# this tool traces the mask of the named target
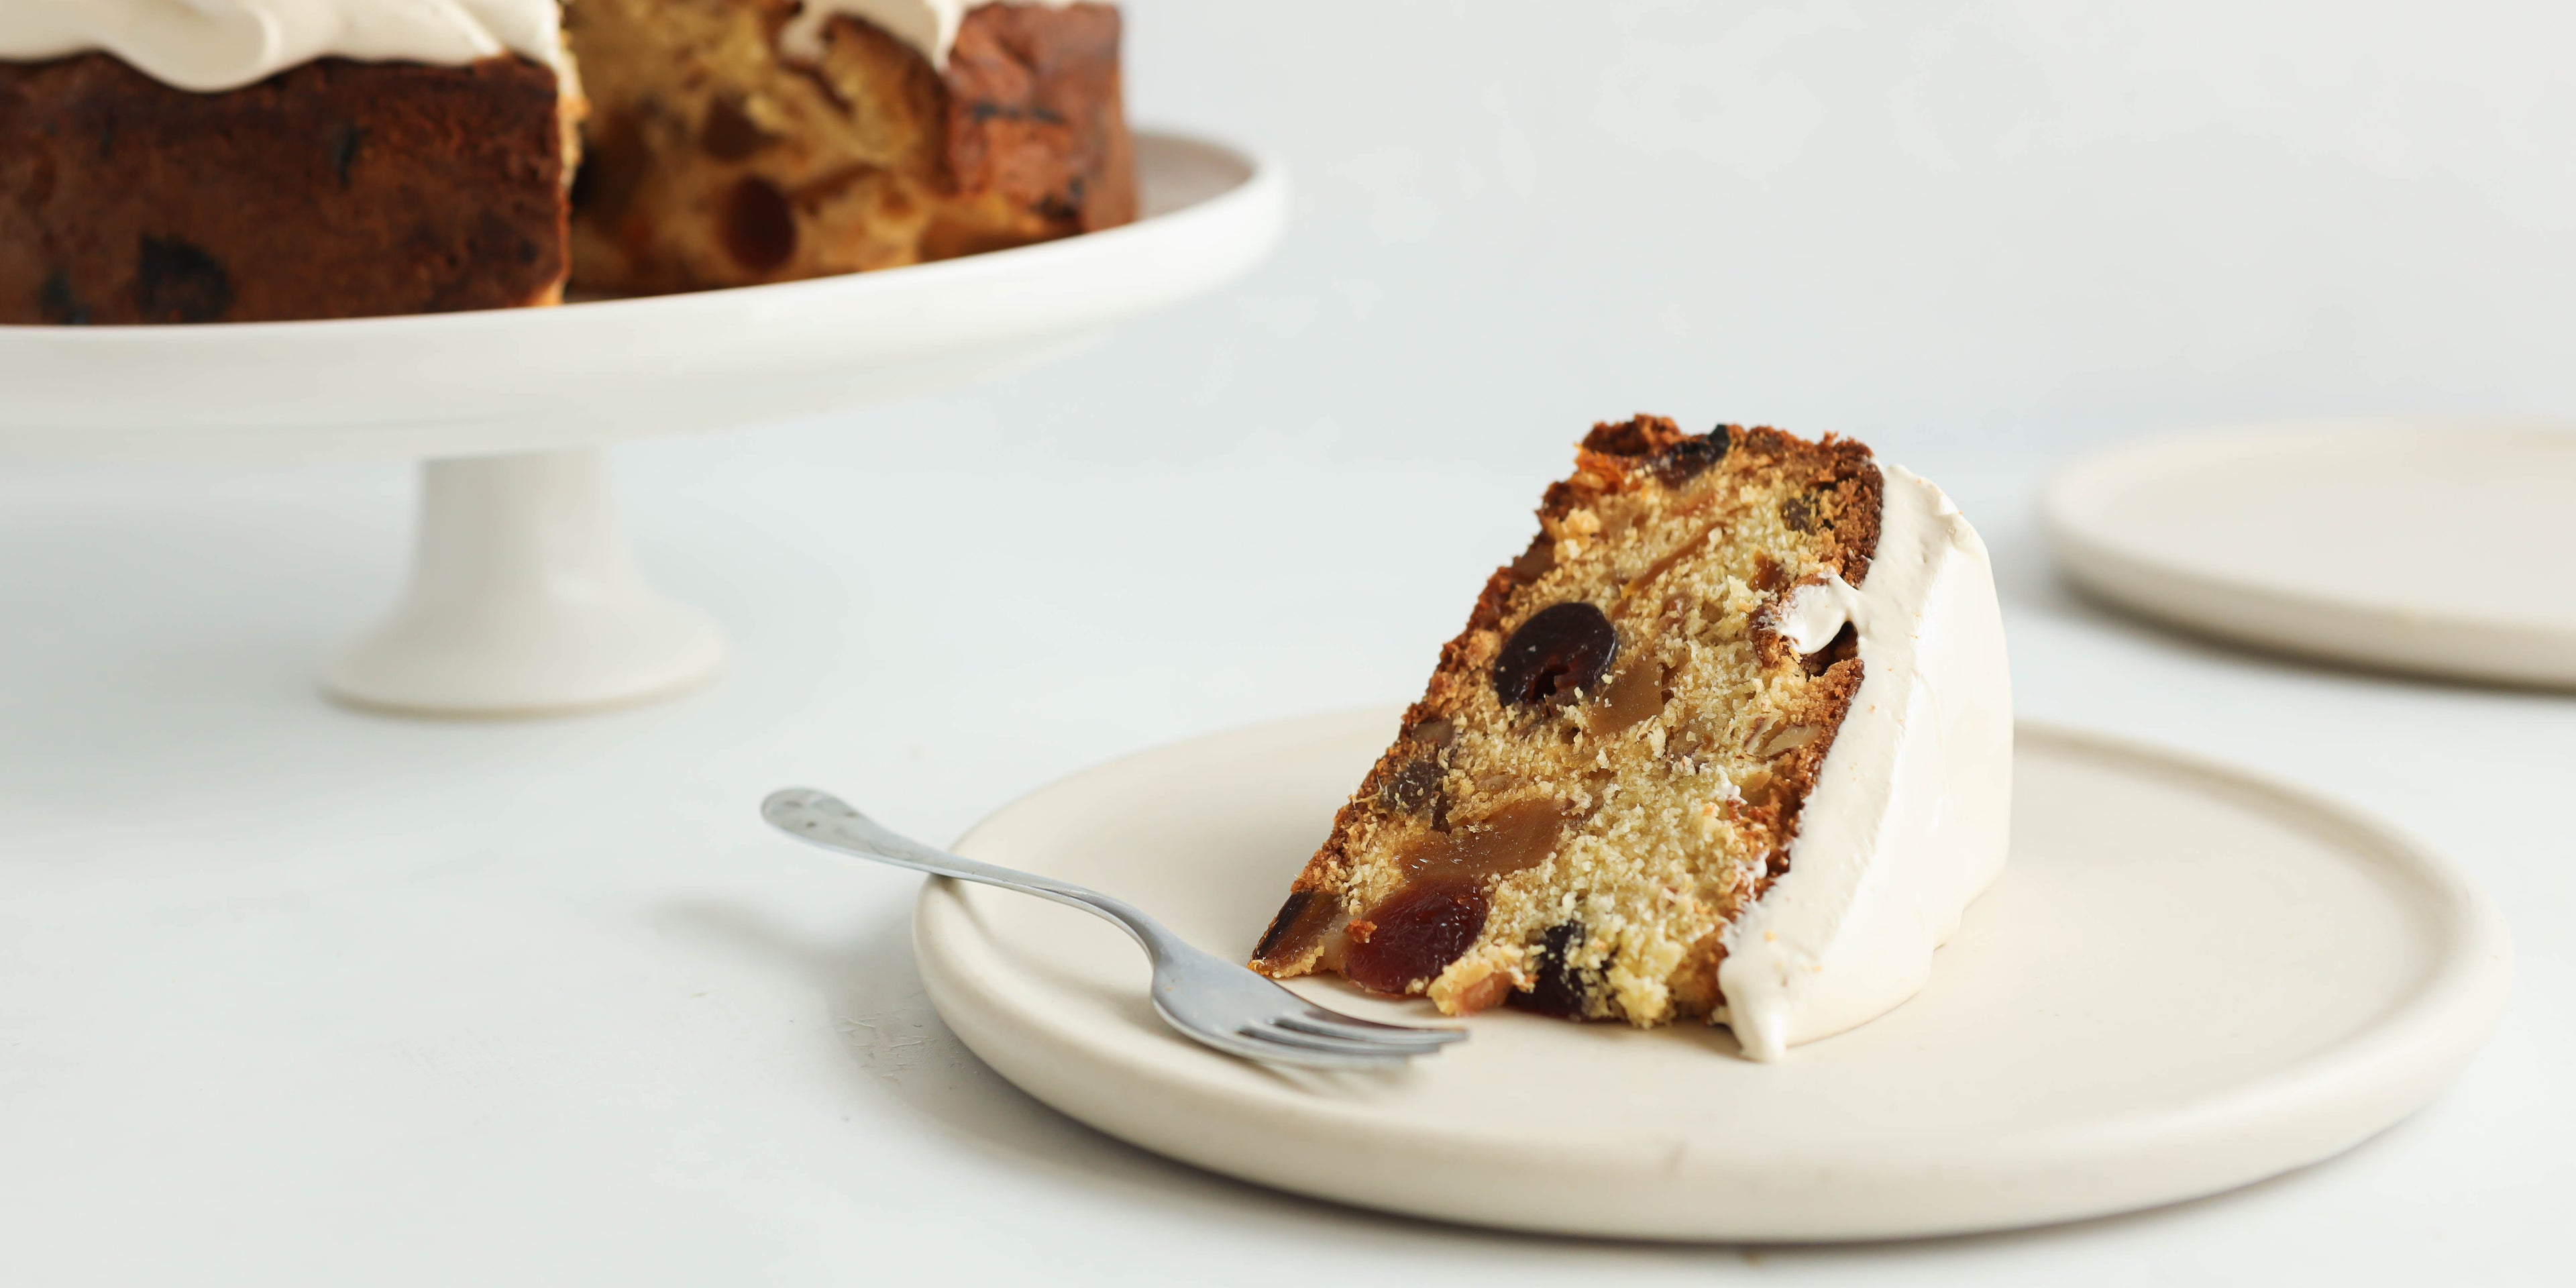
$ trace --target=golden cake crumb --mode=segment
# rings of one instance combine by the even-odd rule
[[[1833,575],[1860,585],[1876,546],[1882,480],[1866,446],[1832,437],[1813,443],[1772,429],[1725,426],[1692,436],[1660,416],[1595,426],[1578,449],[1574,474],[1548,488],[1530,548],[1495,573],[1391,745],[1344,808],[1255,951],[1252,966],[1278,978],[1326,970],[1383,992],[1425,995],[1447,1014],[1467,1014],[1501,1004],[1574,1018],[1619,1018],[1642,1026],[1719,1012],[1723,930],[1786,869],[1799,813],[1862,676],[1850,634],[1802,657],[1776,630],[1773,614],[1790,591]]]

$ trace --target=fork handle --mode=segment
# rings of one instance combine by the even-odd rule
[[[1119,925],[1151,953],[1160,954],[1170,934],[1141,911],[1116,898],[1079,885],[974,860],[922,844],[882,826],[831,794],[810,788],[789,788],[774,792],[763,801],[762,816],[771,825],[796,838],[833,851],[930,874],[993,885],[1081,908]]]

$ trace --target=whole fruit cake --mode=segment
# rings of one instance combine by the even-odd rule
[[[1345,806],[1255,950],[1253,967],[1277,977],[1327,970],[1378,992],[1425,995],[1450,1015],[1505,1005],[1562,1017],[1655,1025],[1691,1016],[1729,1025],[1746,1054],[1761,1060],[1883,1014],[1922,988],[1935,950],[2005,861],[2012,751],[2009,683],[1988,559],[1979,537],[1937,488],[1850,440],[1726,426],[1693,436],[1657,416],[1593,428],[1570,476],[1546,491],[1538,535],[1519,558],[1495,572],[1390,746]]]
[[[0,324],[114,324],[316,319],[555,304],[566,288],[648,292],[742,285],[902,265],[1034,242],[1124,223],[1136,214],[1134,163],[1121,105],[1119,12],[1109,4],[1027,0],[518,0],[0,0]]]

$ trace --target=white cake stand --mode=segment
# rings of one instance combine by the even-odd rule
[[[430,715],[538,715],[634,704],[689,690],[719,671],[726,646],[708,618],[655,592],[638,573],[607,483],[603,445],[629,437],[730,427],[890,401],[1003,375],[1076,350],[1127,320],[1203,293],[1245,272],[1274,246],[1286,222],[1287,182],[1278,164],[1223,144],[1143,132],[1136,139],[1145,217],[1127,227],[959,260],[824,280],[536,309],[323,322],[110,328],[0,327],[0,454],[99,460],[300,461],[399,457],[423,459],[417,542],[409,583],[390,616],[341,651],[323,675],[332,696],[363,707]]]

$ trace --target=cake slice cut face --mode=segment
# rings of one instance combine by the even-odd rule
[[[1280,978],[1326,970],[1378,992],[1425,995],[1450,1015],[1507,1006],[1573,1019],[1620,1019],[1644,1027],[1692,1017],[1728,1024],[1746,1053],[1761,1060],[1880,1015],[1921,989],[1937,946],[2004,862],[2011,769],[2011,708],[1999,621],[1983,543],[1938,489],[1851,441],[1728,426],[1695,436],[1656,416],[1594,428],[1571,477],[1548,488],[1530,548],[1493,575],[1394,739],[1342,811],[1255,950],[1254,968]]]

